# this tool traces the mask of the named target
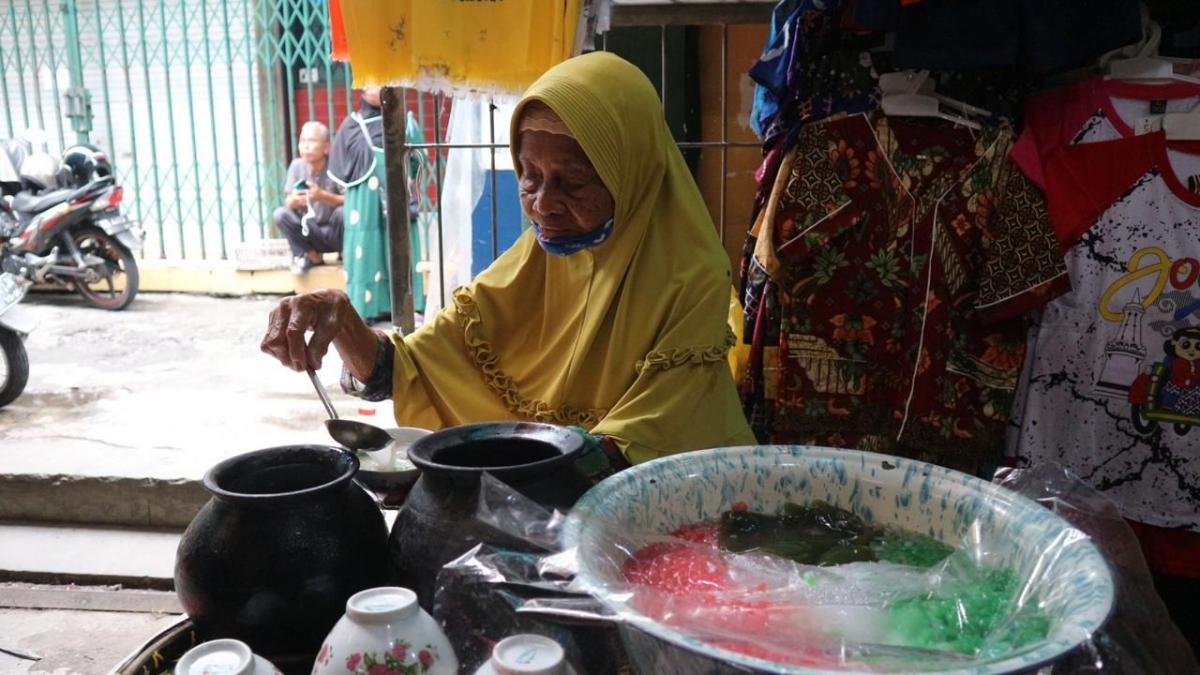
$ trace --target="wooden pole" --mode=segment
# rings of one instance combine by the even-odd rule
[[[408,150],[406,146],[406,114],[402,89],[388,86],[382,89],[381,96],[384,136],[385,173],[387,183],[385,216],[388,232],[392,324],[404,334],[410,334],[414,329],[414,305],[412,285],[412,276],[408,180]]]

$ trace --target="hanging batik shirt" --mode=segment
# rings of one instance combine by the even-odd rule
[[[1162,132],[1134,138],[1063,148],[1046,165],[1047,191],[1055,197],[1054,217],[1079,234],[1077,243],[1066,253],[1073,291],[1046,306],[1023,389],[1026,399],[1019,431],[1009,441],[1021,463],[1060,462],[1118,504],[1125,517],[1151,525],[1200,532],[1200,236],[1200,196],[1194,192],[1195,176],[1200,174],[1200,158],[1168,151]]]
[[[1022,315],[1068,289],[1063,261],[1038,192],[1007,158],[1014,136],[1010,129],[988,126],[979,131],[927,121],[906,121],[877,114],[852,116],[809,126],[801,135],[787,185],[776,208],[772,231],[777,256],[782,263],[778,376],[767,396],[776,402],[771,438],[776,442],[817,444],[891,452],[972,471],[997,460],[1003,451],[1003,433],[1025,351],[1026,324]]]

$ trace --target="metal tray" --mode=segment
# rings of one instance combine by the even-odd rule
[[[164,629],[130,654],[118,665],[109,671],[108,675],[172,675],[175,664],[187,651],[197,644],[193,624],[186,615],[181,615],[178,621]],[[285,675],[310,675],[316,657],[316,653],[309,655],[261,655],[270,661]]]

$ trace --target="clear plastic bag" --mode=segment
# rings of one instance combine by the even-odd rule
[[[571,665],[579,675],[616,673],[624,667],[618,633],[602,605],[592,598],[570,590],[574,568],[572,555],[558,552],[563,513],[550,512],[485,473],[481,480],[476,518],[503,537],[528,543],[528,550],[541,550],[545,553],[519,552],[482,544],[444,566],[439,574],[433,612],[455,649],[462,672],[472,672],[490,658],[492,647],[501,639],[519,633],[544,635],[561,644]],[[578,611],[568,609],[574,604]]]
[[[614,613],[610,604],[582,592],[572,575],[578,568],[574,550],[559,550],[563,514],[548,512],[488,476],[482,481],[477,519],[546,553],[519,553],[481,546],[442,568],[434,613],[452,637],[464,665],[482,663],[494,642],[516,632],[538,633],[560,641],[579,673],[615,673],[630,666],[626,650],[638,651],[633,661],[658,673],[723,672],[702,661],[686,662],[687,652],[663,653],[657,639],[637,630],[637,619],[651,616],[695,640],[794,666],[853,672],[922,672],[966,668],[1018,648],[1039,627],[1040,613],[1069,605],[1068,599],[1052,597],[1039,582],[1073,559],[1065,553],[1082,541],[1094,542],[1110,566],[1117,595],[1109,620],[1056,663],[1040,668],[1039,675],[1078,673],[1200,673],[1196,660],[1156,594],[1135,537],[1111,502],[1060,467],[1051,465],[1003,473],[995,482],[1054,511],[1074,526],[1019,573],[1006,575],[991,563],[1009,559],[1003,549],[1023,534],[1016,529],[969,527],[961,545],[940,563],[927,567],[857,561],[835,566],[804,565],[771,554],[722,552],[691,530],[681,537],[633,537],[627,532],[612,532],[604,564],[618,566],[626,573],[650,552],[669,550],[662,567],[681,588],[618,586],[604,589],[603,598],[638,608],[641,618]],[[622,627],[623,649],[615,628]],[[727,672],[746,672],[731,665]]]
[[[1171,621],[1165,606],[1155,590],[1151,575],[1135,535],[1120,514],[1115,504],[1057,464],[1045,464],[1025,469],[1002,469],[994,482],[1038,502],[1086,533],[1105,556],[1112,570],[1116,587],[1116,601],[1110,619],[1091,639],[1046,671],[1055,675],[1086,673],[1120,673],[1127,675],[1181,673],[1200,673],[1200,665],[1182,634]]]

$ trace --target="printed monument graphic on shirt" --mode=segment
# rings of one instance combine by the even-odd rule
[[[1126,397],[1130,386],[1136,378],[1141,366],[1147,355],[1147,350],[1142,340],[1142,320],[1145,314],[1139,289],[1131,301],[1125,305],[1121,324],[1113,338],[1106,343],[1103,362],[1094,389],[1099,394],[1122,398]]]

